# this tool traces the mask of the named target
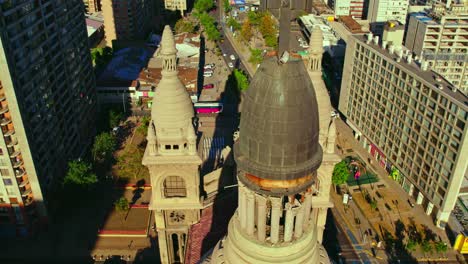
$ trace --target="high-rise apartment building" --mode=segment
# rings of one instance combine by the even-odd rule
[[[165,9],[173,11],[180,11],[182,16],[187,9],[187,0],[164,0],[164,3]]]
[[[406,21],[407,12],[409,4],[409,0],[369,0],[369,4],[367,12],[367,18],[370,23],[371,31],[375,34],[380,34],[383,32],[383,28],[386,22],[391,20],[395,20],[405,25]]]
[[[85,22],[83,1],[79,0],[55,1],[0,1],[0,135],[0,172],[2,180],[0,184],[0,234],[14,235],[16,229],[16,234],[23,235],[47,217],[44,201],[47,191],[57,177],[64,177],[68,160],[79,157],[92,140],[94,123],[95,98],[94,81]]]
[[[102,0],[102,12],[104,17],[105,37],[108,46],[112,46],[112,42],[116,40],[126,40],[143,39],[148,32],[152,16],[153,8],[153,0]]]
[[[83,2],[85,6],[86,13],[95,13],[101,11],[101,0],[83,0]]]
[[[427,61],[432,69],[442,75],[465,93],[468,94],[468,19],[468,4],[452,4],[450,8],[448,9],[441,5],[435,6],[430,14],[422,13],[416,13],[410,14],[410,18],[406,35],[405,46],[414,52],[416,56],[421,56]]]
[[[362,19],[364,15],[364,11],[365,1],[363,0],[334,0],[333,6],[334,8],[335,16],[351,16],[356,19]]]
[[[439,227],[444,227],[455,204],[468,164],[468,148],[467,125],[468,115],[467,96],[439,75],[429,70],[426,61],[414,61],[411,52],[401,50],[395,51],[394,46],[386,47],[387,43],[378,46],[378,38],[373,38],[371,34],[366,38],[362,36],[354,36],[348,40],[343,73],[339,109],[347,117],[347,122],[354,132],[356,138],[376,159],[380,165],[385,166],[388,170],[397,169],[402,177],[399,182],[408,193],[415,198],[417,204],[422,204],[428,215],[432,215]]]

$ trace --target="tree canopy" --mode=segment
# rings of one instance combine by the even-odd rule
[[[175,26],[174,30],[175,28],[176,33],[182,33],[186,32],[191,33],[195,32],[195,24],[190,21],[183,18],[181,18],[176,22]]]
[[[223,0],[223,5],[224,11],[226,14],[230,12],[232,10],[232,6],[230,5],[230,1],[228,0]]]
[[[207,12],[208,11],[212,9],[215,5],[213,0],[196,0],[194,4],[194,9],[199,13]]]
[[[237,84],[237,87],[239,91],[244,91],[248,89],[249,83],[248,79],[246,75],[243,71],[236,69],[234,69],[233,74]]]
[[[263,61],[263,57],[262,50],[258,49],[251,49],[251,55],[249,59],[249,63],[250,62],[255,65],[259,64]]]
[[[243,40],[248,43],[251,39],[253,37],[252,28],[251,24],[250,23],[249,19],[245,19],[243,22],[241,30],[241,33],[240,33]]]
[[[112,59],[113,53],[113,49],[109,47],[105,47],[103,48],[95,48],[91,50],[91,54],[92,60],[94,64],[96,67],[100,67],[104,66]]]
[[[349,176],[349,171],[347,167],[347,165],[345,161],[341,161],[335,165],[332,175],[332,183],[336,185],[340,185],[345,183],[347,180]]]
[[[70,187],[74,189],[91,189],[98,181],[97,175],[93,173],[92,170],[91,164],[84,161],[79,160],[76,160],[68,162],[68,170],[66,176],[64,177],[63,184],[66,187]]]
[[[129,204],[128,200],[124,197],[120,197],[114,204],[115,210],[121,212],[125,212],[129,210]]]
[[[122,112],[114,110],[110,110],[108,114],[109,122],[109,126],[111,129],[118,126],[123,118],[123,116]]]
[[[232,27],[233,31],[235,31],[241,29],[242,26],[241,25],[235,18],[231,17],[229,17],[226,24],[230,27]]]
[[[107,132],[104,132],[96,136],[92,149],[92,152],[94,160],[107,160],[111,158],[116,146],[116,138],[111,133]]]
[[[221,36],[219,31],[216,26],[215,19],[211,16],[204,12],[205,13],[202,13],[198,14],[198,18],[206,33],[208,40],[212,41],[216,41],[220,39]]]

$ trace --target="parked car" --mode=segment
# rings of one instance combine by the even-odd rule
[[[228,67],[233,68],[234,66],[232,62],[229,62],[228,65]]]
[[[236,60],[236,57],[232,54],[231,56],[230,54],[230,59],[232,60]]]
[[[205,89],[210,89],[214,88],[214,84],[207,84],[202,87]]]
[[[209,73],[213,74],[213,70],[211,69],[204,69],[204,73]]]
[[[206,72],[202,75],[205,77],[212,77],[213,76],[213,72]]]

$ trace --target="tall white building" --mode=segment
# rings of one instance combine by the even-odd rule
[[[390,20],[395,20],[405,25],[406,21],[407,12],[409,4],[409,0],[369,0],[369,5],[367,15],[367,19],[369,20],[372,32],[375,34],[382,34],[383,30],[384,23]]]
[[[430,13],[414,13],[410,15],[405,44],[407,48],[413,51],[415,55],[421,56],[428,62],[430,67],[441,75],[466,94],[468,93],[468,71],[467,67],[468,55],[468,10],[467,3],[463,4],[452,4],[449,9],[442,5],[435,5]]]
[[[339,17],[340,16],[351,16],[356,19],[362,19],[364,14],[364,0],[335,0],[333,8],[334,8],[335,16]]]

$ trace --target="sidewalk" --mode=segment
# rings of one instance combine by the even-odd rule
[[[351,129],[341,119],[336,119],[337,135],[337,143],[343,151],[341,155],[343,158],[347,156],[358,156],[366,163],[366,167],[374,172],[380,180],[372,185],[361,185],[360,189],[368,191],[370,195],[376,198],[378,205],[377,210],[373,210],[365,199],[361,191],[357,192],[351,192],[354,198],[351,203],[350,207],[355,208],[353,211],[357,217],[361,218],[361,225],[369,226],[372,230],[373,236],[378,234],[382,240],[382,230],[387,231],[394,235],[396,231],[395,222],[399,220],[408,228],[413,222],[419,228],[426,227],[436,235],[436,241],[440,238],[449,245],[449,241],[445,232],[435,226],[430,216],[426,215],[423,207],[419,205],[411,207],[408,202],[409,196],[399,184],[388,177],[388,174],[384,168],[380,167],[367,151],[355,140]],[[455,261],[457,253],[449,247],[445,259],[434,258],[434,260],[440,262],[450,260]],[[336,208],[343,214],[342,196],[332,193]],[[418,250],[411,254],[420,261],[427,261],[427,258]],[[356,225],[350,224],[348,219],[348,226],[358,238],[360,233],[356,228]],[[360,187],[354,186],[349,191],[358,189]],[[377,253],[377,256],[382,256],[386,254]],[[376,193],[378,192],[383,197],[379,197]],[[373,159],[372,165],[368,162]],[[369,247],[370,237],[367,241]]]

